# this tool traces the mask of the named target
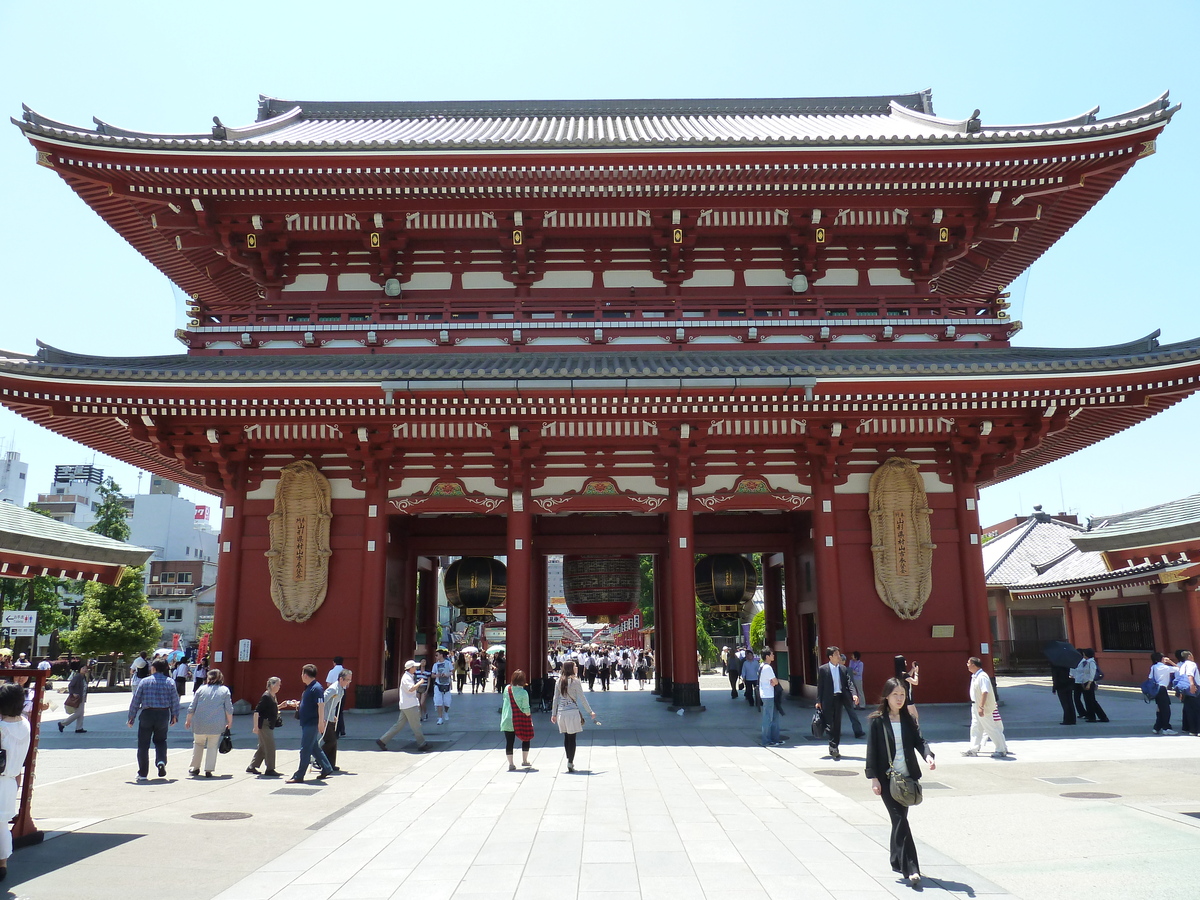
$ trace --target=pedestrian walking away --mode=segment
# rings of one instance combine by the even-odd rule
[[[339,727],[347,692],[352,680],[352,670],[342,667],[336,680],[326,688],[323,697],[326,724],[323,733],[321,748],[333,772],[341,771],[337,764],[338,740],[343,731]]]
[[[132,728],[135,718],[138,722],[137,752],[138,772],[137,779],[139,783],[147,781],[149,768],[149,747],[153,742],[159,778],[166,778],[167,744],[168,727],[177,724],[180,706],[178,693],[172,680],[167,677],[168,665],[165,659],[156,659],[153,664],[151,676],[142,679],[134,690],[128,713],[127,727]]]
[[[26,758],[29,752],[31,737],[30,725],[21,712],[25,702],[25,692],[16,684],[0,684],[0,747],[3,751],[4,766],[0,771],[0,816],[4,817],[0,828],[0,880],[6,879],[8,862],[13,852],[13,843],[10,822],[18,813],[20,791],[19,779],[23,773]]]
[[[999,716],[993,687],[989,676],[982,666],[982,662],[979,657],[970,657],[967,662],[967,668],[971,675],[969,690],[971,705],[970,748],[962,752],[964,756],[973,757],[978,755],[985,735],[991,740],[994,746],[993,758],[1002,759],[1008,755],[1002,721]]]
[[[300,758],[296,772],[286,783],[291,784],[303,783],[310,763],[318,769],[318,778],[324,778],[332,773],[332,768],[320,745],[325,728],[324,689],[317,677],[316,665],[306,664],[302,669],[301,677],[305,687],[298,705],[297,716],[301,726]]]
[[[505,736],[508,771],[516,771],[517,767],[514,762],[514,747],[517,740],[521,740],[522,758],[521,767],[530,768],[529,753],[531,742],[534,736],[534,729],[530,711],[529,695],[526,689],[527,679],[523,670],[518,669],[513,672],[511,683],[504,692],[502,702],[500,728]]]
[[[209,658],[205,655],[197,664],[193,674],[193,691],[197,690],[206,683],[207,674],[209,662]]]
[[[281,777],[281,773],[276,770],[276,746],[274,734],[275,729],[282,726],[277,696],[282,681],[279,677],[273,676],[267,681],[265,690],[254,712],[252,730],[258,741],[257,749],[246,772],[259,776],[258,765],[266,763],[266,770],[261,774],[265,777]]]
[[[195,692],[185,720],[185,728],[193,732],[193,751],[189,773],[192,777],[200,774],[202,758],[205,777],[214,777],[220,739],[224,730],[232,729],[233,719],[231,693],[224,685],[221,669],[208,669],[205,685]]]
[[[759,690],[760,661],[749,647],[742,662],[741,673],[742,680],[745,686],[745,699],[750,706],[762,705]]]
[[[1062,711],[1061,725],[1076,725],[1077,716],[1073,700],[1072,682],[1070,678],[1070,669],[1062,666],[1051,665],[1051,674],[1052,692],[1056,695]]]
[[[739,682],[741,674],[743,659],[743,654],[740,649],[738,651],[730,655],[727,661],[727,670],[731,694],[731,699],[737,699],[739,695]]]
[[[132,689],[136,689],[141,680],[149,676],[152,672],[150,661],[147,658],[147,651],[142,651],[133,661],[130,666],[130,681]]]
[[[1181,650],[1178,655],[1180,661],[1175,683],[1182,699],[1182,730],[1189,735],[1196,736],[1200,733],[1200,672],[1191,651]]]
[[[1173,735],[1177,733],[1170,727],[1171,708],[1170,697],[1171,690],[1178,667],[1167,657],[1156,651],[1150,655],[1152,663],[1148,679],[1157,682],[1158,689],[1154,699],[1156,706],[1156,714],[1153,730],[1155,734]]]
[[[894,660],[894,677],[904,685],[908,699],[908,706],[909,714],[915,719],[919,719],[919,715],[915,705],[914,690],[919,684],[919,666],[914,662],[910,666],[903,655],[895,655]]]
[[[578,734],[583,730],[582,711],[586,711],[595,723],[596,715],[587,702],[580,681],[576,676],[575,662],[565,662],[554,697],[551,713],[551,724],[556,724],[563,735],[569,773],[575,771],[574,760],[576,752]]]
[[[1077,666],[1069,672],[1074,683],[1073,691],[1078,714],[1089,722],[1109,722],[1108,718],[1096,699],[1097,680],[1100,676],[1095,658],[1094,648],[1085,648],[1080,651],[1084,657]]]
[[[507,665],[506,655],[504,650],[500,650],[496,654],[492,664],[494,675],[495,692],[500,693],[507,681],[506,671]]]
[[[854,650],[851,654],[851,658],[848,663],[848,668],[850,672],[854,686],[855,692],[859,699],[854,708],[859,709],[865,709],[866,697],[863,686],[864,664],[862,660],[860,651]]]
[[[70,723],[75,723],[75,733],[86,733],[84,726],[85,709],[87,698],[90,670],[88,665],[80,659],[71,663],[72,674],[68,683],[68,694],[64,707],[69,712],[68,716],[58,722],[58,729],[61,734]]]
[[[175,682],[178,695],[181,697],[185,696],[187,683],[192,676],[187,661],[181,658],[173,671],[173,675]]]
[[[432,667],[431,672],[433,683],[434,701],[438,717],[437,724],[441,725],[450,720],[450,708],[452,700],[452,694],[454,667],[449,658],[447,650],[439,648],[436,652],[436,660]]]
[[[778,713],[779,711],[775,701],[779,683],[774,670],[775,656],[773,650],[767,648],[763,650],[759,678],[759,688],[762,699],[761,741],[764,746],[777,746],[782,743]]]
[[[890,842],[890,866],[915,888],[921,885],[920,868],[915,844],[908,821],[908,808],[893,797],[891,790],[891,772],[919,781],[921,774],[918,756],[926,760],[931,772],[936,768],[934,752],[922,735],[917,720],[909,713],[907,686],[902,679],[892,678],[885,683],[883,696],[878,708],[870,714],[865,773],[871,781],[873,792],[882,799],[891,821]]]
[[[344,657],[339,655],[332,658],[333,665],[327,674],[324,684],[328,686],[335,684],[340,674],[344,667]],[[346,735],[344,717],[339,717],[337,722],[338,728],[337,736],[339,737]]]
[[[396,723],[386,733],[375,741],[380,750],[387,750],[387,743],[407,725],[412,730],[420,751],[428,750],[429,746],[423,734],[420,723],[420,711],[418,691],[426,682],[424,680],[418,681],[415,676],[417,662],[409,659],[405,664],[405,673],[401,680],[399,692],[399,716]]]
[[[849,670],[844,664],[844,659],[838,647],[828,647],[826,651],[828,661],[818,668],[817,689],[818,700],[816,707],[821,713],[829,738],[829,756],[835,760],[840,760],[841,714],[843,709],[851,710],[858,700],[854,690]],[[856,717],[851,713],[851,721],[856,738],[863,738],[863,731]]]

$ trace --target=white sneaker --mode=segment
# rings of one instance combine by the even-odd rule
[[[450,719],[450,715],[447,713],[444,718],[447,723]]]
[[[1162,734],[1167,735],[1176,735],[1177,732],[1169,728],[1162,730]]]
[[[443,719],[438,717],[436,725],[442,725],[443,723]]]

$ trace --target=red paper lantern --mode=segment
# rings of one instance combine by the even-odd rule
[[[609,623],[635,609],[640,595],[641,575],[639,560],[636,555],[580,555],[563,557],[563,577],[565,600],[572,615],[586,616],[589,623]]]

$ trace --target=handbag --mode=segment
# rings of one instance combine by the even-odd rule
[[[78,708],[82,702],[82,698],[80,694],[76,693],[69,693],[63,705],[74,708]]]
[[[233,747],[231,732],[227,726],[224,730],[219,741],[218,748],[218,752],[222,754],[226,754],[232,751]]]
[[[531,741],[534,737],[534,728],[531,716],[520,709],[516,703],[510,686],[508,690],[508,697],[511,711],[514,733],[517,739],[523,741]]]
[[[812,733],[814,739],[820,739],[824,737],[828,730],[821,711],[816,711],[813,715],[811,727]]]
[[[908,807],[919,805],[923,799],[923,790],[918,779],[902,775],[894,769],[889,766],[888,774],[890,794],[895,801],[902,806]]]
[[[920,805],[923,799],[923,790],[918,779],[903,775],[889,764],[887,775],[889,783],[889,792],[894,801],[905,807]],[[888,744],[892,751],[893,759],[895,754],[894,740],[889,727],[887,734],[889,739]]]

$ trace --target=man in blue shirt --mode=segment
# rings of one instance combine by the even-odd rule
[[[168,665],[165,658],[158,658],[152,664],[153,674],[140,680],[134,691],[128,714],[128,727],[131,727],[140,710],[137,753],[138,769],[137,782],[146,782],[149,768],[149,747],[152,740],[154,745],[158,776],[166,778],[167,740],[168,727],[177,723],[179,711],[179,696],[174,683],[167,675]]]
[[[326,725],[325,717],[324,688],[316,678],[317,670],[314,664],[306,664],[302,670],[302,679],[306,686],[299,701],[298,716],[301,727],[301,741],[299,763],[296,774],[285,783],[292,784],[303,783],[310,761],[319,769],[318,778],[324,778],[333,772],[333,768],[320,746],[320,740]]]

